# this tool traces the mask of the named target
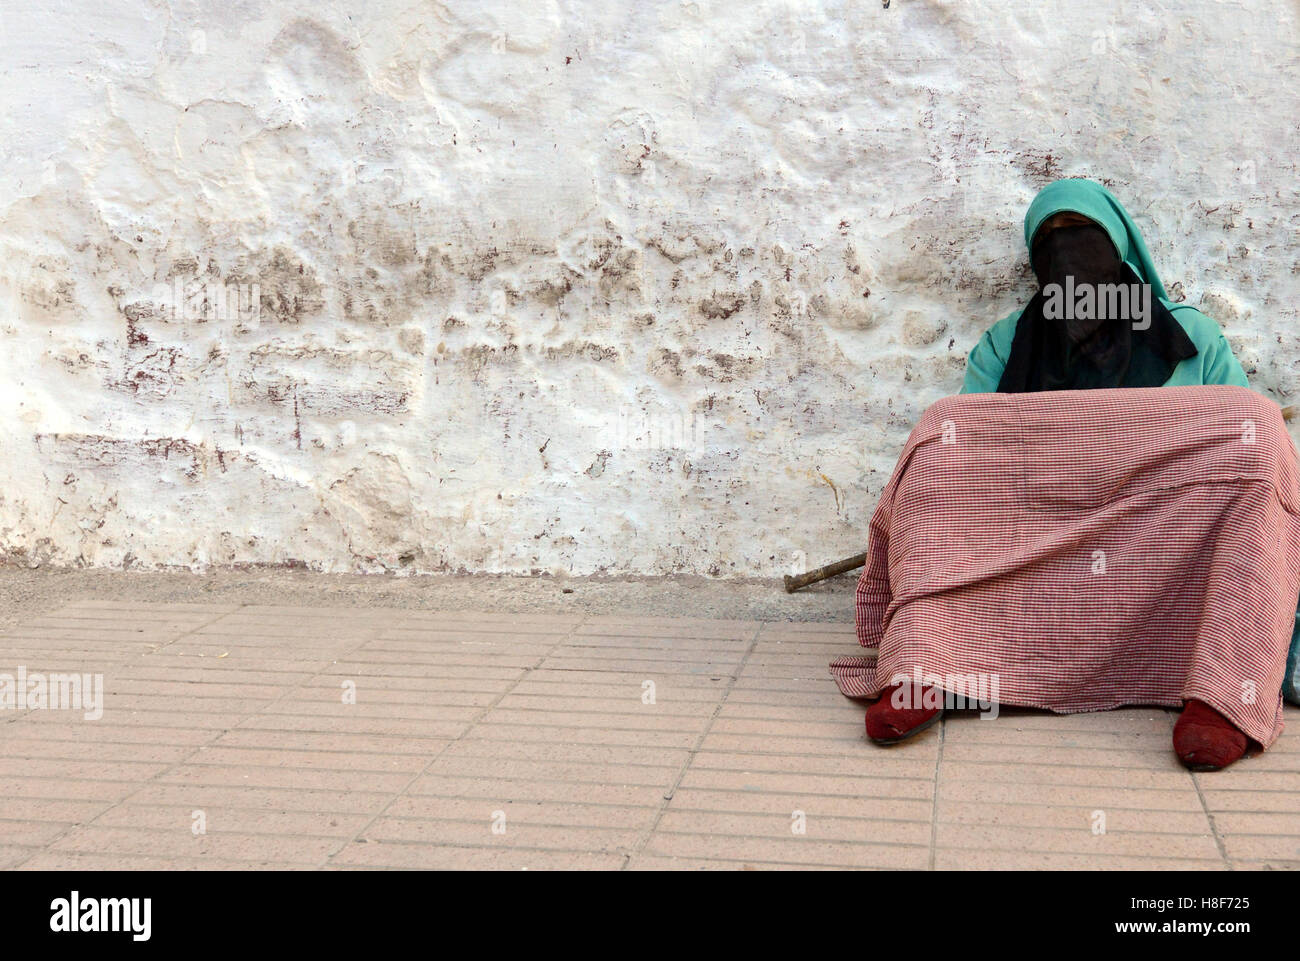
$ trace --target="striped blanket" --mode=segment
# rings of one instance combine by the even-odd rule
[[[869,525],[869,557],[856,591],[857,638],[876,655],[837,658],[830,669],[841,691],[849,697],[873,697],[897,678],[920,678],[951,691],[950,678],[993,679],[999,703],[1073,713],[1142,704],[1176,707],[1192,697],[1212,705],[1263,747],[1282,731],[1280,691],[1300,586],[1300,478],[1296,454],[1276,404],[1243,387],[1196,386],[1019,394],[973,394],[944,398],[927,410],[909,438]]]

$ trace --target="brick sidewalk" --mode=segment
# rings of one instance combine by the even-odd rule
[[[0,711],[0,868],[602,868],[933,867],[1300,868],[1300,711],[1288,710],[1288,731],[1272,750],[1218,774],[1188,774],[1169,750],[1173,713],[1147,708],[1063,717],[1016,711],[991,722],[962,714],[896,748],[879,749],[863,739],[862,706],[840,697],[825,668],[832,655],[856,651],[851,626],[633,617],[489,614],[85,601],[0,635],[0,672],[79,671],[105,675],[104,717],[90,722],[73,710]],[[1097,811],[1105,813],[1106,833],[1093,833]],[[346,684],[355,684],[355,704],[343,703]]]

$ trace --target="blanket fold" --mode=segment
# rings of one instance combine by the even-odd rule
[[[928,408],[909,438],[870,522],[867,563],[856,590],[858,641],[878,654],[833,660],[830,671],[845,696],[874,697],[895,678],[922,676],[946,690],[980,681],[998,691],[1000,703],[1071,713],[1142,704],[1178,707],[1190,697],[1206,701],[1266,748],[1283,728],[1280,692],[1300,587],[1300,469],[1277,404],[1247,389],[1228,385],[1004,394],[971,394],[944,398]]]

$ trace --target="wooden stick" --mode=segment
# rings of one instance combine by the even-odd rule
[[[802,588],[845,572],[859,568],[865,565],[868,554],[864,552],[859,554],[796,576],[785,575],[784,581],[786,591],[791,594]],[[1282,408],[1282,417],[1289,422],[1295,417],[1297,406],[1291,405]]]
[[[848,571],[864,566],[867,558],[867,552],[859,554],[796,576],[786,575],[784,578],[785,588],[788,593],[792,593],[806,586]]]

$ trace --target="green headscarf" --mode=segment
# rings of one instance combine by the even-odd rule
[[[1020,313],[998,388],[999,392],[1157,386],[1166,383],[1179,362],[1197,354],[1197,349],[1165,303],[1169,298],[1138,229],[1121,203],[1101,184],[1085,179],[1060,179],[1039,191],[1026,213],[1023,235],[1032,260],[1034,238],[1045,221],[1057,213],[1077,213],[1096,223],[1111,240],[1121,260],[1136,281],[1151,286],[1153,316],[1147,329],[1133,328],[1126,322],[1112,327],[1102,353],[1082,351],[1059,329],[1058,322],[1045,319],[1043,311],[1044,295],[1042,288]]]
[[[1027,210],[1024,223],[1025,242],[1031,253],[1034,236],[1045,221],[1057,213],[1074,212],[1093,220],[1105,230],[1114,244],[1121,259],[1135,272],[1142,282],[1151,285],[1153,296],[1168,300],[1168,295],[1157,273],[1141,234],[1122,204],[1102,184],[1086,179],[1062,179],[1049,184],[1039,192]]]

